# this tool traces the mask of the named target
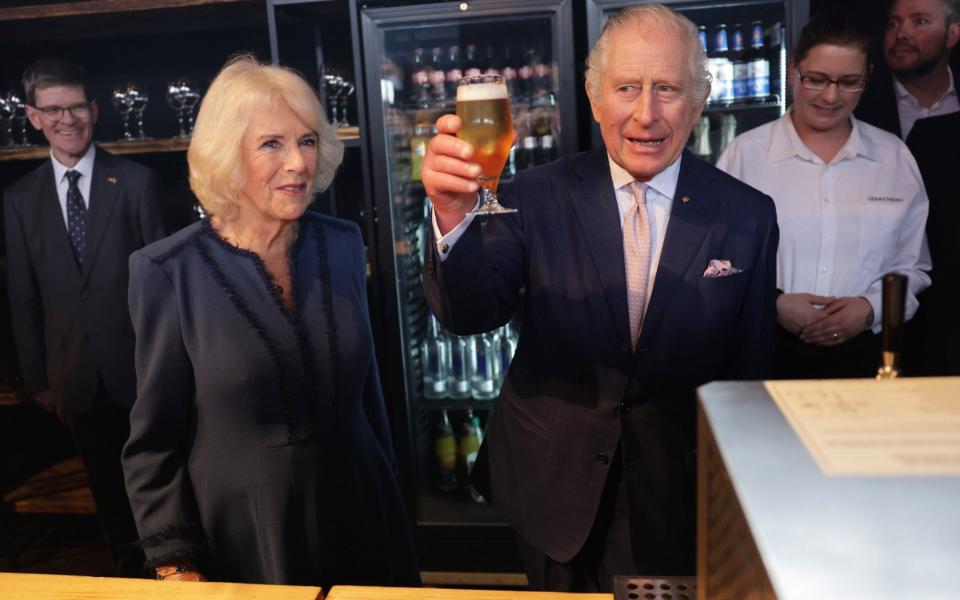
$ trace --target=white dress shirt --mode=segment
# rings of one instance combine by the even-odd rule
[[[67,167],[58,161],[51,150],[51,158],[58,197],[65,227],[68,227],[67,204],[67,194],[69,186],[69,181],[65,174],[69,171],[75,171],[81,174],[77,184],[82,196],[85,207],[89,211],[90,203],[90,193],[95,154],[95,145],[91,144],[87,151],[78,163],[72,167]]]
[[[740,135],[726,147],[716,166],[774,198],[780,231],[777,284],[785,293],[810,293],[826,296],[864,296],[874,309],[873,332],[880,332],[882,315],[882,276],[892,271],[908,276],[906,318],[911,318],[918,307],[917,294],[931,283],[927,272],[931,266],[925,235],[928,201],[916,162],[904,143],[896,136],[851,117],[852,133],[837,155],[827,165],[801,142],[788,112],[781,118]]]
[[[918,100],[894,77],[893,79],[898,108],[902,139],[906,140],[916,121],[923,118],[948,114],[960,111],[960,102],[955,86],[952,70],[948,68],[949,86],[943,96],[928,109],[921,106]]]
[[[653,286],[676,190],[682,157],[680,157],[660,173],[647,182],[646,207],[650,229],[650,263],[647,288],[647,300],[649,301]],[[633,204],[631,185],[635,178],[612,159],[608,157],[612,186],[615,193],[620,218],[621,232],[627,212]],[[435,215],[432,218],[437,251],[441,261],[445,260],[454,246],[473,219],[473,215],[468,215],[453,229],[444,236],[441,236]],[[502,217],[492,216],[493,220]]]

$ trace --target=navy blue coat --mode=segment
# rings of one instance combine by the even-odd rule
[[[136,335],[137,399],[131,412],[131,435],[123,454],[127,488],[149,565],[192,559],[213,579],[284,584],[418,584],[419,580],[410,533],[401,498],[367,310],[364,246],[356,225],[309,212],[301,218],[299,236],[291,254],[293,309],[289,314],[258,255],[228,245],[205,220],[131,255],[129,304]]]
[[[582,547],[595,520],[609,466],[618,447],[622,450],[634,557],[640,574],[693,574],[694,545],[695,387],[713,380],[763,378],[768,367],[774,343],[776,254],[778,241],[774,204],[768,197],[685,152],[653,288],[636,352],[631,351],[621,224],[606,153],[603,147],[522,172],[504,192],[502,202],[520,212],[475,220],[441,264],[432,242],[423,281],[431,308],[446,328],[459,335],[487,330],[506,322],[522,302],[522,324],[518,347],[490,420],[478,464],[489,461],[489,481],[495,505],[524,539],[560,563],[571,560]],[[702,277],[711,259],[726,259],[743,272],[720,278]]]

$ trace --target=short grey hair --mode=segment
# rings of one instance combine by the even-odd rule
[[[343,156],[343,144],[338,141],[335,128],[327,121],[324,110],[313,88],[297,73],[291,69],[260,63],[252,56],[245,54],[230,59],[211,84],[200,106],[187,155],[191,188],[206,212],[226,220],[234,219],[240,202],[240,191],[245,181],[241,156],[241,142],[250,122],[255,116],[285,105],[318,134],[317,171],[311,186],[314,193],[322,192],[330,185]]]
[[[945,16],[946,25],[948,26],[954,23],[960,22],[960,0],[942,0],[942,5]]]
[[[668,28],[676,32],[687,45],[689,50],[689,65],[693,86],[693,99],[696,104],[704,104],[710,93],[711,81],[706,54],[700,42],[697,26],[685,16],[661,4],[643,4],[625,8],[608,19],[597,41],[591,50],[586,62],[586,81],[593,96],[598,96],[600,82],[606,63],[610,35],[626,27],[633,25]]]

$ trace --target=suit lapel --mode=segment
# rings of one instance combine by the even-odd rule
[[[81,274],[79,266],[74,257],[57,191],[57,184],[52,164],[52,159],[48,159],[40,176],[40,190],[37,209],[41,217],[41,221],[57,258],[57,262],[72,265],[68,268],[70,277],[79,278]]]
[[[116,160],[104,150],[97,148],[92,176],[89,204],[87,230],[87,237],[84,255],[84,282],[86,282],[94,264],[119,192],[120,176],[116,169]]]
[[[684,150],[678,181],[652,292],[638,343],[638,349],[648,345],[669,305],[673,293],[690,267],[690,263],[697,254],[713,221],[713,215],[707,204],[709,196],[703,184],[703,167],[695,157]]]
[[[605,297],[610,308],[622,343],[627,343],[629,339],[629,321],[626,297],[626,279],[621,225],[606,152],[602,147],[585,155],[573,165],[574,183],[572,194],[574,210],[582,230],[596,270],[600,278]]]

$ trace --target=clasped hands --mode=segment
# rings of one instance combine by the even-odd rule
[[[871,326],[875,316],[872,306],[864,297],[828,297],[805,293],[784,294],[777,298],[777,320],[779,325],[805,342],[826,347],[839,345],[857,336]]]

